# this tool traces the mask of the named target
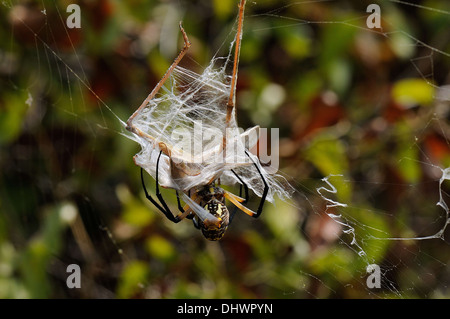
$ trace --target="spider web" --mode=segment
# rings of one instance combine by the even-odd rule
[[[258,126],[243,132],[238,128],[233,111],[231,123],[226,125],[226,105],[230,90],[230,80],[226,70],[227,62],[223,67],[215,69],[216,58],[200,75],[181,67],[177,66],[169,78],[170,87],[164,85],[161,93],[151,100],[143,111],[136,116],[133,123],[140,130],[150,135],[153,138],[132,137],[141,145],[142,151],[134,157],[136,164],[144,168],[156,179],[156,164],[160,149],[159,142],[171,148],[171,155],[170,159],[175,166],[188,172],[182,177],[174,178],[168,156],[164,155],[159,167],[159,181],[162,186],[180,190],[186,192],[195,187],[206,185],[220,177],[222,184],[233,185],[242,181],[257,195],[261,197],[264,190],[264,184],[252,163],[256,163],[262,172],[270,188],[266,199],[273,202],[275,193],[282,199],[289,199],[291,190],[286,182],[282,183],[276,180],[281,178],[276,175],[272,176],[267,173],[254,155],[247,157],[245,151],[254,146],[258,138]],[[227,138],[225,154],[222,149],[223,136]],[[233,174],[232,169],[237,175]]]
[[[241,248],[225,243],[223,247],[204,244],[200,239],[193,243],[205,246],[205,252],[194,262],[195,268],[179,282],[166,278],[177,267],[167,268],[163,258],[150,261],[152,270],[167,279],[162,283],[151,276],[137,284],[142,297],[229,297],[238,294],[230,289],[221,294],[212,292],[225,281],[237,285],[229,275],[216,275],[204,265],[215,264],[218,271],[228,269],[226,263],[234,260],[246,289],[257,291],[249,296],[280,296],[288,298],[361,297],[448,297],[449,273],[448,225],[450,221],[449,211],[448,124],[450,96],[448,72],[450,58],[448,36],[426,37],[416,30],[408,28],[397,16],[399,10],[410,10],[448,28],[450,9],[438,2],[381,1],[383,29],[366,28],[366,5],[352,6],[351,2],[318,0],[276,4],[248,3],[244,27],[242,65],[251,64],[251,46],[261,48],[261,40],[278,33],[285,42],[285,49],[299,55],[297,70],[311,70],[299,60],[311,58],[292,49],[289,43],[308,48],[313,34],[326,25],[341,32],[344,26],[358,35],[356,50],[363,61],[384,60],[381,51],[360,48],[382,41],[402,63],[394,73],[397,78],[417,78],[433,92],[428,108],[417,108],[414,102],[402,100],[402,88],[397,87],[403,108],[391,107],[387,116],[381,116],[385,95],[371,96],[374,111],[363,107],[366,101],[348,101],[370,115],[364,120],[368,128],[358,127],[348,120],[324,127],[319,135],[299,133],[305,143],[304,161],[292,160],[284,153],[293,147],[290,138],[283,138],[280,147],[285,161],[277,175],[265,174],[271,186],[269,197],[276,205],[267,205],[262,216],[264,228],[237,216],[231,228],[246,235],[229,237]],[[112,62],[96,61],[105,52],[90,52],[82,41],[98,41],[101,48],[111,48],[112,40],[104,33],[105,44],[94,30],[65,29],[65,6],[36,2],[28,6],[17,1],[4,1],[1,5],[3,25],[0,57],[3,104],[15,106],[5,110],[11,124],[18,117],[24,120],[16,127],[12,124],[2,131],[3,180],[7,185],[1,193],[0,205],[8,217],[0,223],[13,225],[17,218],[25,229],[0,241],[0,279],[10,278],[9,262],[25,251],[29,257],[36,242],[29,239],[33,234],[45,234],[37,216],[49,215],[54,208],[70,230],[79,248],[49,246],[56,257],[46,271],[61,287],[65,277],[63,265],[74,262],[91,271],[87,276],[95,279],[94,267],[86,260],[107,260],[121,265],[132,264],[137,274],[143,265],[129,260],[146,260],[130,242],[138,231],[119,218],[122,206],[131,205],[136,212],[150,207],[132,202],[126,175],[136,175],[134,192],[139,193],[136,170],[122,171],[123,162],[136,154],[136,141],[142,149],[134,160],[154,177],[158,150],[153,143],[130,134],[125,123],[153,86],[136,78],[145,79],[145,74],[129,75],[119,47]],[[193,145],[179,145],[176,137],[202,120],[202,135],[213,127],[224,133],[224,112],[220,108],[229,91],[229,54],[235,31],[231,21],[218,40],[224,54],[200,65],[188,58],[193,67],[178,67],[155,100],[151,102],[139,125],[157,140],[186,149]],[[151,5],[154,20],[145,24],[135,39],[131,30],[139,24],[138,13],[124,9],[122,19],[134,21],[126,28],[139,64],[145,64],[145,57],[155,52],[161,37],[160,50],[167,60],[161,67],[160,74],[179,49],[177,23],[183,16],[179,5]],[[273,83],[263,83],[259,94],[245,87],[238,89],[236,129],[242,119],[255,125],[282,125],[283,121],[272,121],[280,104],[289,102],[285,88]],[[348,147],[355,165],[365,160],[362,171],[353,172],[329,144],[335,135],[339,147],[360,142],[363,134],[376,134],[377,138],[386,139],[385,148],[393,138],[400,144],[398,162],[389,164],[403,168],[386,174],[376,157]],[[240,183],[228,168],[234,168],[256,195],[261,196],[263,186],[253,166],[202,167],[202,173],[183,185],[175,185],[169,176],[168,159],[163,159],[161,185],[184,190],[210,179],[221,171],[225,185]],[[165,230],[153,237],[161,246],[168,231],[181,241],[198,236],[190,223],[171,225],[161,218]],[[50,282],[34,291],[27,282],[13,279],[14,296],[35,296],[52,290]],[[107,282],[91,282],[92,293],[83,292],[85,297],[112,297],[116,294]],[[381,266],[381,288],[367,287],[368,267],[373,264]],[[399,113],[410,115],[410,122],[384,134],[389,119]],[[109,99],[115,90],[114,81],[138,83],[117,99]],[[102,165],[123,173],[98,185]],[[177,247],[179,255],[188,256],[197,252],[194,246],[180,248],[171,240],[166,252]],[[312,87],[297,79],[299,101],[307,101],[303,93]],[[352,8],[354,14],[340,17],[324,14],[328,10],[343,10]],[[240,129],[231,139],[241,150],[245,148]],[[326,103],[335,104],[336,94],[326,92],[321,96]],[[330,75],[329,82],[341,99],[339,82]],[[378,205],[381,199],[395,197],[395,205]],[[107,222],[111,217],[101,211],[114,211],[116,224]],[[298,126],[308,131],[307,113]],[[205,153],[215,151],[218,143],[207,144]],[[294,194],[281,180],[285,179],[296,189]],[[253,255],[255,259],[244,265],[245,255]],[[73,294],[60,287],[58,293],[63,296]],[[318,80],[310,72],[298,75]],[[31,193],[31,203],[19,201]],[[259,233],[275,238],[268,243]],[[79,41],[80,31],[91,33]],[[100,233],[92,230],[99,225],[105,226]],[[239,158],[238,163],[249,163],[247,158]],[[237,81],[246,83],[245,70],[244,75]],[[155,61],[162,61],[161,56],[151,56]],[[185,18],[195,11],[186,9]],[[123,21],[109,27],[111,32]],[[50,135],[41,126],[50,126]],[[108,154],[108,161],[97,155]],[[398,193],[391,194],[393,184]],[[344,68],[338,62],[333,68]],[[58,231],[50,235],[60,238]],[[326,54],[320,63],[326,64]]]

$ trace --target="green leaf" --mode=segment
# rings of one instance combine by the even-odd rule
[[[32,298],[48,298],[51,294],[51,288],[48,276],[47,268],[53,257],[58,255],[63,243],[62,240],[62,233],[64,229],[68,224],[67,219],[64,215],[69,203],[64,203],[48,209],[45,213],[45,222],[39,232],[29,243],[26,249],[22,254],[20,258],[20,269],[24,282],[26,288]]]
[[[147,239],[145,245],[148,252],[154,257],[158,259],[167,261],[172,259],[176,256],[176,252],[172,244],[168,240],[163,237],[158,235],[154,235]]]
[[[144,202],[140,199],[136,199],[132,197],[127,187],[123,185],[119,185],[116,190],[119,199],[124,206],[122,217],[123,221],[133,226],[144,227],[150,224],[154,219],[156,215],[148,205],[144,205]]]
[[[401,176],[407,181],[411,183],[417,183],[422,175],[419,158],[419,150],[411,140],[411,136],[413,135],[412,129],[408,125],[407,123],[399,123],[397,127],[397,149],[395,153],[395,157],[392,159]]]
[[[134,260],[127,264],[123,270],[120,276],[117,291],[117,298],[131,298],[142,289],[150,273],[148,264],[142,261]]]
[[[304,152],[305,158],[313,164],[324,176],[337,175],[341,175],[346,176],[349,168],[349,164],[346,155],[346,148],[342,141],[336,139],[327,133],[323,133],[316,136],[314,140],[312,140],[308,147]],[[352,189],[350,183],[345,182],[342,177],[332,177],[330,181],[337,190],[336,197],[337,195],[339,201],[347,202],[351,199]]]
[[[20,132],[22,128],[24,118],[28,109],[32,103],[31,95],[27,96],[25,91],[21,92],[13,92],[16,94],[9,94],[5,93],[3,96],[4,101],[0,101],[0,143],[5,143],[9,142],[17,137]]]
[[[235,13],[236,9],[236,1],[232,0],[213,0],[214,8],[215,15],[219,17],[219,19],[223,20],[224,19]]]
[[[432,102],[434,97],[435,91],[434,87],[424,79],[414,78],[410,78],[399,81],[395,83],[392,89],[392,96],[395,101],[400,104],[408,108],[409,107],[419,104],[420,105],[427,105]]]
[[[299,59],[307,57],[311,54],[311,39],[304,34],[302,28],[298,28],[294,29],[289,29],[288,32],[280,32],[281,42],[283,47],[291,57],[297,58]],[[285,28],[281,30],[286,31]]]

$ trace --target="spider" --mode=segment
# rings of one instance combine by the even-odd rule
[[[180,22],[179,26],[184,40],[184,46],[166,73],[137,110],[128,118],[126,129],[133,133],[158,145],[159,152],[156,164],[156,194],[159,204],[147,191],[144,180],[143,168],[141,166],[141,180],[146,198],[172,222],[177,223],[185,218],[192,219],[195,227],[201,230],[206,239],[216,241],[222,238],[238,209],[255,218],[260,217],[269,188],[259,166],[245,149],[245,154],[251,161],[250,165],[254,165],[264,185],[260,203],[256,212],[249,209],[243,205],[248,202],[249,196],[248,187],[240,176],[232,169],[230,170],[240,183],[239,196],[231,193],[220,187],[220,177],[223,172],[219,169],[215,175],[199,185],[190,188],[181,192],[181,196],[186,204],[183,208],[181,204],[179,191],[175,189],[178,207],[180,212],[177,216],[171,212],[160,191],[159,185],[160,159],[163,154],[169,158],[171,178],[183,179],[198,174],[193,167],[195,163],[186,162],[178,163],[173,159],[173,147],[164,142],[157,142],[155,138],[142,130],[134,124],[134,120],[145,108],[163,86],[188,50],[191,44]],[[237,78],[237,73],[244,14],[245,0],[240,0],[237,31],[235,41],[234,61],[231,82],[230,93],[226,105],[226,115],[225,120],[228,129],[233,116],[233,110],[235,106],[235,90]],[[226,199],[236,206],[231,215],[226,205]],[[227,139],[225,135],[221,145],[224,155],[226,152]],[[244,198],[242,198],[242,188],[244,188]]]

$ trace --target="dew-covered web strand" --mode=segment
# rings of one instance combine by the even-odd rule
[[[283,9],[301,3],[318,2],[320,1],[307,1],[303,2],[297,2],[262,14],[254,15],[254,17],[270,17],[290,21],[299,22],[275,27],[280,28],[289,28],[301,24],[341,24],[378,34],[387,38],[389,38],[394,34],[399,33],[409,38],[415,42],[414,46],[419,47],[423,47],[428,49],[432,52],[424,56],[410,58],[410,62],[414,67],[421,78],[425,80],[427,84],[437,89],[442,89],[448,91],[450,94],[450,89],[440,87],[428,79],[430,78],[434,79],[434,68],[433,53],[439,54],[446,57],[450,57],[450,53],[444,51],[428,44],[418,38],[403,30],[399,30],[397,26],[394,26],[391,22],[384,20],[389,25],[393,27],[394,31],[382,31],[371,29],[350,23],[350,21],[356,21],[360,20],[365,22],[367,18],[368,14],[363,15],[359,17],[338,21],[313,21],[279,15],[278,13],[282,11]],[[406,1],[388,0],[388,1],[397,3],[403,5],[416,7],[420,9],[426,10],[446,15],[450,15],[450,12],[434,8],[407,2]],[[445,169],[439,168],[442,173],[439,190],[440,200],[437,205],[443,207],[448,217],[448,207],[443,201],[441,185],[446,178]],[[423,59],[430,59],[430,74],[424,74],[416,62],[416,61]],[[440,237],[445,229],[432,236],[418,237],[424,239]],[[255,32],[265,30],[263,29],[256,29]],[[445,143],[449,144],[448,138]],[[331,201],[330,204],[337,204]],[[443,128],[440,129],[444,132]],[[328,189],[330,192],[332,189]]]
[[[443,10],[418,4],[410,2],[398,0],[387,0],[390,2],[396,3],[408,6],[417,7],[417,8],[430,11],[446,15],[450,15],[450,12]]]
[[[419,240],[440,239],[445,241],[445,232],[450,222],[450,210],[444,198],[444,192],[443,185],[445,181],[450,181],[450,167],[446,168],[443,168],[432,163],[432,161],[415,140],[412,147],[416,147],[426,161],[419,160],[406,157],[399,160],[402,161],[411,161],[421,165],[427,166],[434,169],[435,171],[439,173],[437,190],[439,195],[439,199],[436,204],[438,206],[444,210],[444,222],[441,221],[442,217],[437,217],[436,221],[440,221],[442,223],[442,227],[434,234],[425,236],[409,237],[390,237],[384,238],[371,236],[372,239],[389,240]],[[422,130],[424,132],[432,123],[437,122],[442,134],[446,137],[446,144],[449,145],[449,141],[442,126],[441,121],[434,115],[426,124]]]
[[[436,205],[442,208],[445,214],[444,219],[443,225],[435,234],[426,236],[408,237],[386,237],[386,238],[370,236],[370,238],[374,239],[383,240],[394,240],[398,241],[405,240],[403,241],[418,240],[422,240],[439,239],[444,241],[446,240],[444,236],[447,228],[450,223],[450,211],[448,206],[444,199],[444,195],[443,184],[446,181],[450,181],[450,168],[443,169],[437,166],[431,164],[427,164],[437,169],[441,172],[441,176],[439,179],[438,191],[439,195],[439,199]],[[440,220],[441,218],[436,219]]]
[[[427,84],[440,91],[441,100],[446,101],[450,101],[450,91],[449,87],[441,87],[433,81],[435,77],[435,65],[437,56],[448,58],[450,54],[439,47],[432,46],[416,37],[403,30],[399,30],[398,26],[388,23],[395,31],[372,30],[352,23],[352,21],[359,21],[364,22],[367,17],[367,15],[342,21],[311,21],[278,15],[278,11],[274,10],[263,14],[253,16],[256,17],[268,17],[281,19],[294,23],[288,23],[284,25],[267,28],[260,28],[252,31],[256,32],[276,28],[290,28],[304,24],[340,24],[355,28],[376,34],[386,38],[391,38],[396,34],[401,34],[413,41],[412,45],[418,48],[424,48],[430,51],[424,55],[412,57],[410,61],[420,78],[424,79]],[[444,193],[443,186],[444,182],[449,180],[448,168],[435,167],[441,172],[441,176],[439,180],[439,186],[435,188],[439,193],[439,200],[437,205],[443,209],[446,217],[443,225],[441,229],[433,235],[408,238],[378,237],[369,234],[361,237],[361,233],[356,234],[352,224],[356,224],[360,227],[371,227],[367,225],[361,225],[360,221],[356,220],[350,216],[339,214],[337,215],[326,212],[329,207],[346,208],[347,204],[337,202],[329,198],[326,194],[334,194],[336,190],[330,186],[327,180],[322,180],[329,185],[326,187],[322,186],[317,189],[319,194],[327,203],[327,208],[325,212],[337,223],[341,225],[352,238],[351,243],[340,241],[365,259],[367,264],[369,264],[368,256],[366,256],[363,247],[369,244],[374,245],[373,239],[380,240],[402,240],[406,241],[417,240],[427,240],[438,239],[445,240],[443,236],[450,222],[448,206],[444,199]],[[400,297],[403,295],[402,291],[397,287],[395,283],[385,279],[384,284],[391,292]],[[446,145],[449,145],[449,140],[443,127],[443,123],[436,117],[437,122],[442,134],[445,138]],[[449,12],[421,6],[424,9],[435,12],[449,15]],[[423,60],[428,61],[429,67],[428,71],[424,72],[422,66],[419,64]],[[394,265],[388,269],[382,271],[386,273],[399,266]],[[372,228],[372,230],[380,232],[385,236],[387,233],[379,229]],[[427,123],[423,129],[423,134],[428,127],[430,123]],[[377,291],[367,290],[372,294],[377,295]],[[373,183],[371,182],[357,181],[355,183]],[[405,4],[410,5],[402,1],[391,1]],[[395,215],[390,212],[385,212],[391,216]],[[413,144],[419,147],[414,140]],[[419,151],[426,156],[423,150]],[[441,222],[443,218],[438,218]],[[380,213],[377,209],[376,213]]]
[[[28,30],[34,36],[35,42],[38,67],[38,74],[42,75],[42,60],[40,52],[39,44],[43,46],[46,60],[51,70],[51,55],[57,61],[61,63],[56,65],[59,82],[63,84],[63,70],[61,70],[61,64],[66,72],[67,86],[71,110],[61,106],[60,110],[78,119],[81,119],[80,115],[75,112],[71,79],[69,73],[73,75],[78,81],[78,88],[81,93],[83,88],[89,91],[98,102],[102,106],[106,108],[115,118],[121,125],[123,129],[119,131],[112,130],[119,134],[129,138],[129,134],[124,129],[126,123],[118,117],[107,103],[103,101],[99,95],[94,91],[88,80],[82,63],[73,42],[66,28],[64,28],[66,37],[70,44],[73,53],[76,59],[78,66],[81,71],[81,75],[72,68],[55,49],[51,48],[49,44],[23,20],[19,17],[15,16]],[[119,248],[108,227],[100,224],[100,229],[104,230],[113,244],[117,249],[118,254],[125,258],[126,257],[121,248]],[[89,121],[84,120],[86,127],[88,127],[94,142],[92,147],[96,149],[96,132]],[[102,120],[104,124],[96,123],[96,126],[102,129],[111,130],[104,115],[101,107],[99,108],[102,115]],[[42,28],[49,32],[52,39],[56,44],[56,39],[52,29],[48,27],[47,18]],[[55,8],[61,23],[66,24],[56,4]],[[93,152],[89,159],[88,167],[93,168],[94,153]],[[29,97],[26,103],[30,105],[35,101],[29,92]],[[42,7],[44,8],[41,12],[43,15],[47,16],[45,5],[42,0]],[[28,90],[34,86],[39,84],[37,78],[34,83],[29,84]],[[2,4],[11,10],[14,6],[10,1],[9,6],[4,2]],[[81,94],[82,107],[85,107],[85,95]],[[74,170],[76,158],[72,158],[72,174]],[[13,35],[11,35],[10,47],[13,47]],[[59,101],[53,101],[52,106],[56,107]],[[13,87],[17,88],[16,84],[12,83]],[[49,76],[54,76],[51,71]],[[77,139],[76,133],[73,138]],[[50,87],[46,89],[50,92]],[[85,200],[89,200],[87,197]]]
[[[321,179],[327,185],[321,186],[316,189],[317,193],[325,200],[326,204],[325,213],[335,222],[343,227],[342,233],[352,236],[351,242],[348,244],[351,246],[356,247],[357,254],[361,257],[366,257],[366,253],[357,241],[357,237],[355,232],[355,228],[345,221],[342,215],[328,212],[329,208],[335,208],[340,207],[344,208],[348,207],[348,205],[332,199],[328,197],[327,198],[328,194],[336,195],[338,191],[335,186],[328,180],[332,177],[342,177],[342,175],[331,175]],[[326,195],[322,194],[324,193],[329,193]]]
[[[43,39],[24,21],[18,17],[17,17],[26,28],[32,33],[36,40],[45,47],[46,51],[51,53],[58,61],[62,63],[66,70],[66,71],[71,73],[79,81],[80,85],[89,91],[100,104],[104,107],[121,123],[122,127],[125,127],[125,122],[117,116],[107,103],[103,101],[99,95],[94,91],[86,78],[86,74],[84,73],[84,69],[71,39],[66,30],[66,35],[70,42],[73,51],[75,55],[79,65],[83,73],[82,75],[78,74],[55,50],[51,48],[49,44]],[[57,11],[62,23],[64,22],[60,13],[59,10]],[[72,93],[69,97],[72,103],[73,101]],[[72,115],[78,116],[72,110]],[[70,79],[68,76],[67,80],[70,84]],[[107,120],[103,117],[104,124]],[[123,131],[118,133],[124,134]],[[98,123],[97,125],[101,127]],[[61,75],[61,72],[58,73]],[[68,111],[64,109],[64,111]]]
[[[363,14],[360,16],[338,21],[333,21],[307,20],[299,18],[280,15],[276,13],[283,10],[281,8],[264,13],[253,15],[253,17],[270,17],[293,22],[292,24],[278,26],[274,27],[272,26],[268,29],[279,28],[291,28],[299,25],[328,24],[340,24],[359,29],[369,32],[378,34],[385,37],[389,38],[390,35],[400,33],[412,40],[416,41],[416,46],[420,45],[429,49],[434,52],[441,54],[447,57],[450,57],[450,53],[439,49],[424,42],[418,38],[403,30],[398,30],[398,25],[397,27],[387,20],[383,21],[397,30],[384,32],[383,30],[368,28],[365,24],[368,14],[368,13]],[[450,12],[423,6],[418,6],[422,9],[426,9],[443,14],[450,15]],[[402,1],[388,0],[386,1],[397,2],[402,4],[415,5],[413,4]],[[322,2],[320,1],[306,1],[304,2],[299,2],[299,4]],[[359,21],[363,23],[358,25],[350,23],[350,21]],[[253,32],[256,32],[266,30],[266,27],[261,29],[254,29]],[[294,3],[284,7],[289,7],[298,3]],[[327,2],[332,0],[323,0]]]

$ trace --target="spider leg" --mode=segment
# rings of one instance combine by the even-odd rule
[[[151,197],[146,188],[144,180],[143,172],[143,168],[141,166],[141,183],[142,183],[146,198],[157,208],[166,215],[167,214],[165,210]]]
[[[229,223],[231,224],[238,209],[237,206],[234,206],[234,208],[232,212],[230,214],[229,219]],[[242,192],[242,185],[240,185],[239,196],[241,196]]]
[[[174,217],[172,213],[166,203],[159,189],[159,164],[162,151],[160,151],[158,157],[156,167],[156,195],[161,203],[165,210],[165,214],[169,219],[175,223],[177,223],[182,219],[178,216]],[[185,210],[181,211],[184,212],[184,211]]]
[[[234,170],[231,170],[231,171],[236,177],[239,181],[241,183],[239,189],[239,197],[242,197],[242,188],[244,187],[245,196],[245,200],[243,202],[244,204],[248,202],[249,197],[248,192],[248,187],[247,185],[239,176]],[[230,223],[231,223],[238,209],[236,205],[230,215]]]
[[[192,220],[195,227],[195,228],[200,229],[200,224],[199,226],[198,221],[195,214],[192,213],[192,210],[187,204],[185,208],[184,206],[184,210],[186,210],[186,212],[182,212],[186,215],[186,218]],[[188,195],[191,199],[191,188],[188,193]],[[177,195],[178,197],[178,192]]]
[[[179,207],[182,213],[176,216],[174,216],[168,207],[159,189],[159,184],[158,180],[159,176],[159,163],[162,151],[160,151],[157,162],[156,169],[156,194],[162,206],[151,197],[146,188],[143,175],[143,170],[141,167],[141,180],[144,190],[146,198],[157,208],[170,220],[175,223],[180,222],[186,216],[185,211],[181,206],[179,199],[178,200]],[[177,199],[178,197],[178,191],[177,193]]]
[[[248,201],[248,187],[238,175],[233,171],[232,171],[244,187],[245,191],[245,199],[237,196],[229,192],[225,192],[224,196],[230,201],[238,208],[248,215],[252,217],[257,218],[261,215],[263,209],[264,203],[268,193],[269,187],[260,169],[253,159],[249,156],[248,151],[245,151],[246,155],[250,158],[257,170],[264,184],[264,188],[260,203],[257,211],[254,212],[241,204]],[[230,218],[234,217],[235,211],[231,214],[234,215]],[[240,193],[241,196],[241,190]]]
[[[185,211],[181,204],[178,192],[179,191],[175,190],[177,199],[178,208],[180,212],[184,213]]]
[[[257,214],[251,210],[240,203],[244,202],[245,199],[238,197],[238,196],[226,191],[224,193],[224,197],[227,199],[243,212],[247,214],[252,217],[253,217]]]
[[[196,217],[192,219],[194,227],[197,229],[200,229],[200,226],[198,222],[198,220]]]
[[[250,159],[253,163],[257,170],[264,184],[264,188],[262,197],[257,211],[255,215],[253,215],[254,218],[258,218],[262,212],[264,204],[269,188],[269,187],[261,171],[258,166],[250,156],[248,153],[248,151],[245,151],[246,154]]]
[[[234,170],[232,170],[230,171],[234,174],[241,184],[240,187],[239,197],[242,197],[242,186],[244,187],[245,199],[244,204],[248,202],[249,198],[248,187],[247,185]]]
[[[138,128],[134,126],[133,121],[136,116],[147,106],[150,100],[152,100],[170,76],[173,71],[182,59],[188,50],[191,44],[188,39],[187,35],[182,26],[181,21],[179,25],[184,41],[184,45],[181,51],[172,64],[166,72],[162,78],[143,102],[139,107],[130,117],[127,121],[126,129],[140,136],[154,140],[154,138],[148,134],[142,131]]]

